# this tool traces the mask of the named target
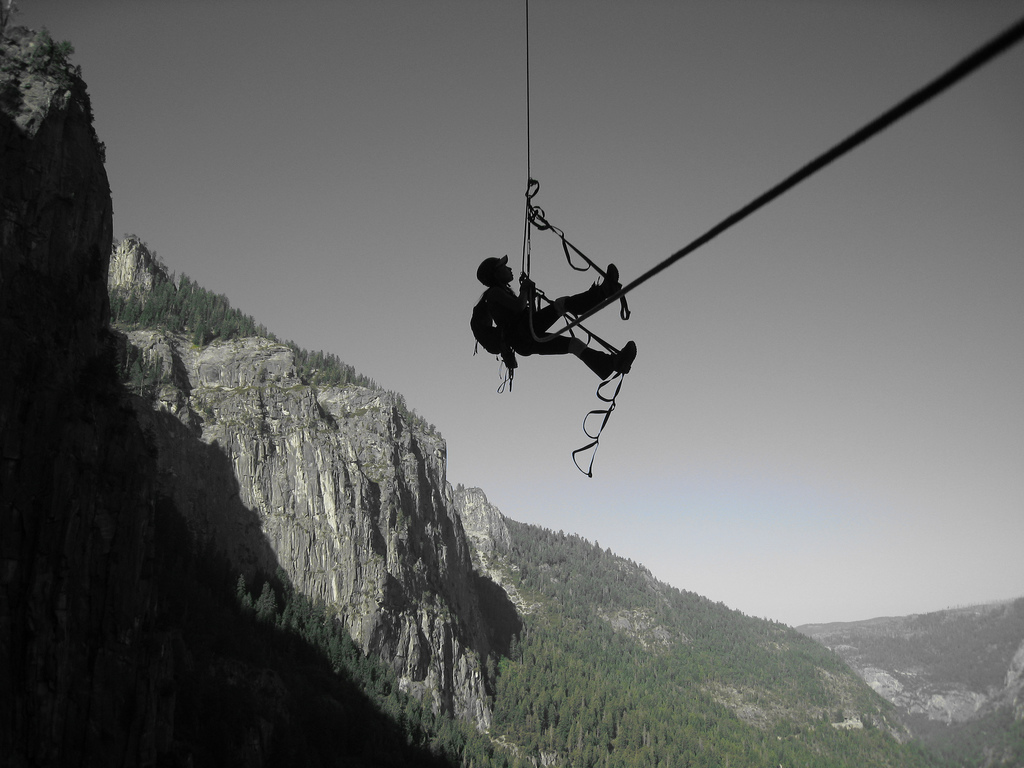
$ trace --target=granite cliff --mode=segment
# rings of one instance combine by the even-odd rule
[[[280,567],[297,590],[332,609],[364,652],[385,659],[399,676],[402,687],[419,697],[429,692],[442,709],[486,727],[490,720],[486,660],[509,642],[491,630],[483,614],[482,597],[487,596],[487,611],[515,612],[507,597],[476,572],[455,495],[445,476],[446,447],[442,438],[425,426],[406,421],[394,394],[359,386],[317,387],[304,382],[297,374],[293,349],[272,339],[247,337],[197,347],[180,334],[142,330],[128,332],[124,340],[147,365],[163,372],[151,406],[140,401],[139,420],[155,440],[162,487],[199,536],[224,549],[242,573],[271,572]],[[166,277],[141,241],[129,238],[114,251],[110,275],[111,291],[145,291]],[[206,455],[212,450],[222,457],[220,472]]]

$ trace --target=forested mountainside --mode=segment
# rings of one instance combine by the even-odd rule
[[[865,621],[803,626],[797,629],[836,651],[869,685],[894,704],[912,732],[955,765],[1024,766],[1024,597],[1015,601],[966,607],[907,617],[885,617]]]
[[[499,669],[492,732],[548,765],[688,765],[925,766],[933,763],[919,747],[900,743],[891,705],[870,691],[834,654],[782,624],[749,617],[698,596],[658,582],[646,569],[580,537],[505,520],[511,537],[508,550],[493,549],[486,559],[488,572],[501,572],[496,581],[511,584],[523,613],[524,629]]]
[[[905,737],[888,704],[823,647],[779,624],[750,617],[655,581],[646,570],[578,537],[507,521],[480,491],[447,484],[444,440],[396,394],[383,391],[330,355],[312,355],[275,339],[221,298],[158,267],[138,237],[112,244],[110,195],[84,84],[65,59],[71,47],[22,29],[3,41],[0,69],[0,204],[0,321],[4,366],[0,379],[0,549],[0,753],[13,766],[510,766],[923,766],[935,763]]]

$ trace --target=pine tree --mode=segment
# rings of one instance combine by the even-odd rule
[[[277,614],[277,610],[276,597],[269,581],[264,582],[262,591],[255,605],[257,618],[261,621],[273,623]]]

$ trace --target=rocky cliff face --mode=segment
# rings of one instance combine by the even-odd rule
[[[170,280],[170,276],[144,243],[136,237],[128,237],[118,242],[110,259],[108,279],[108,286],[115,287],[137,293],[145,293],[151,290],[158,280]]]
[[[171,697],[173,633],[154,628],[155,594],[151,576],[154,531],[152,463],[133,415],[120,406],[112,340],[107,331],[107,266],[111,240],[111,198],[83,82],[72,73],[49,37],[15,28],[0,44],[0,419],[0,752],[6,765],[88,764],[107,754],[120,754],[126,763],[151,761],[166,739]]]
[[[489,503],[483,491],[478,488],[464,488],[460,486],[455,492],[454,497],[461,521],[471,544],[474,562],[480,570],[486,570],[491,554],[507,554],[511,548],[511,536],[504,517],[498,509]]]
[[[507,645],[487,619],[508,598],[475,571],[460,509],[474,522],[474,505],[457,502],[445,476],[445,444],[439,436],[407,423],[393,395],[361,387],[319,388],[307,385],[297,376],[291,348],[262,338],[248,338],[196,347],[183,337],[155,331],[133,331],[125,338],[151,366],[157,363],[166,374],[154,406],[138,414],[146,430],[156,438],[163,489],[200,535],[225,551],[242,572],[282,568],[297,590],[332,607],[361,649],[385,659],[399,675],[403,687],[419,697],[429,691],[441,708],[486,727],[490,720],[486,658]],[[153,262],[142,244],[133,240],[113,253],[111,289],[144,290],[151,284],[141,277]]]

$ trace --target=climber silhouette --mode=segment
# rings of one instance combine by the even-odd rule
[[[514,275],[506,256],[483,259],[477,270],[477,279],[488,287],[474,309],[471,325],[478,342],[490,352],[501,355],[510,370],[516,367],[515,352],[523,356],[573,354],[603,380],[617,373],[628,373],[637,353],[636,344],[631,340],[616,354],[589,348],[580,338],[558,336],[540,342],[534,335],[542,335],[567,312],[576,315],[585,313],[621,289],[615,264],[609,265],[605,280],[578,294],[562,297],[547,306],[532,313],[532,333],[530,326],[531,316],[529,302],[535,286],[527,276],[522,276],[519,296],[510,286]]]

